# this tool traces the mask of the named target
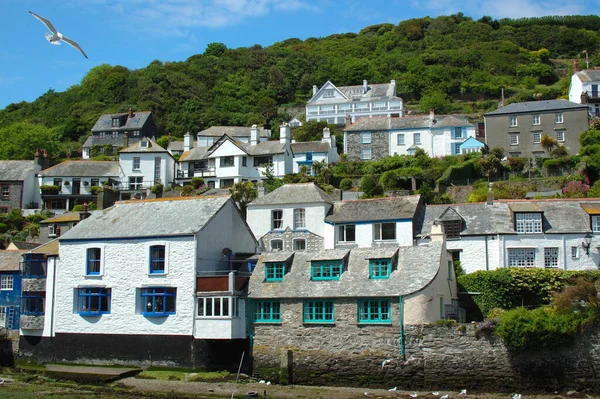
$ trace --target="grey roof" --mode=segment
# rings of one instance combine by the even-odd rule
[[[261,255],[264,262],[287,262],[294,254],[294,252],[289,252],[275,251],[277,252],[273,252],[265,253]]]
[[[484,114],[484,116],[491,116],[508,114],[527,113],[561,110],[568,110],[583,109],[587,110],[587,105],[574,103],[567,100],[545,100],[543,101],[539,101],[521,102],[509,104],[494,111]]]
[[[266,141],[260,142],[255,145],[252,145],[248,143],[242,143],[236,140],[236,144],[240,147],[250,155],[255,156],[265,155],[276,154],[284,153],[286,148],[286,144],[278,141]]]
[[[580,79],[583,82],[587,82],[600,81],[600,70],[594,69],[588,69],[577,72],[576,74]]]
[[[312,182],[311,183],[289,184],[284,185],[269,193],[262,197],[259,197],[248,205],[249,207],[257,205],[277,205],[303,203],[327,203],[331,204],[335,201],[331,196],[322,190]]]
[[[34,161],[20,160],[2,160],[0,163],[0,181],[22,181],[26,179],[29,175],[35,172],[37,166]]]
[[[21,250],[30,250],[38,247],[40,244],[39,242],[19,241],[11,241],[10,245],[14,246],[16,249]]]
[[[119,177],[119,163],[116,161],[102,161],[80,160],[68,160],[40,172],[41,175],[45,177]]]
[[[151,112],[147,111],[139,111],[133,113],[133,117],[131,118],[128,117],[126,123],[122,126],[117,129],[122,130],[141,130],[151,115]],[[109,131],[113,131],[112,122],[112,118],[117,116],[122,117],[129,114],[127,113],[118,113],[116,114],[105,114],[101,115],[92,128],[92,132]]]
[[[293,262],[289,265],[281,282],[265,282],[265,274],[264,259],[259,260],[250,279],[248,296],[252,298],[329,298],[346,297],[350,298],[365,297],[378,297],[407,295],[419,291],[428,285],[438,273],[442,254],[444,250],[442,241],[432,241],[425,245],[394,248],[391,254],[389,249],[369,248],[358,248],[350,250],[346,260],[344,270],[339,280],[311,281],[310,276],[310,262],[315,259],[315,254],[308,252],[298,252],[294,254]],[[397,265],[392,272],[389,279],[369,279],[369,259],[385,258],[393,255],[397,251]]]
[[[119,151],[121,153],[154,153],[161,152],[168,153],[168,151],[159,145],[153,140],[149,138],[142,138],[140,141],[136,142],[129,146]],[[148,140],[148,147],[142,147],[141,144],[144,140]]]
[[[111,133],[110,135],[105,135],[105,137],[101,137],[93,135],[89,136],[85,141],[82,147],[92,147],[95,145],[110,145],[114,147],[122,147],[125,142],[123,134],[118,137],[113,137]],[[130,142],[137,140],[141,138],[131,138],[130,136],[129,141]]]
[[[199,232],[231,198],[227,196],[215,197],[201,197],[119,202],[109,208],[94,213],[61,236],[60,241],[73,240],[146,237],[191,235]]]
[[[403,219],[413,219],[420,201],[420,195],[413,195],[411,196],[395,197],[371,199],[355,200],[335,202],[334,207],[333,214],[326,217],[325,221],[329,223],[342,223],[366,221],[396,220]]]
[[[367,92],[364,92],[363,85],[341,86],[337,87],[328,81],[319,89],[319,93],[329,83],[338,89],[347,99],[341,99],[337,98],[333,99],[320,99],[318,103],[342,103],[346,102],[348,103],[364,101],[371,101],[379,99],[384,100],[395,99],[399,99],[399,97],[395,96],[395,86],[390,83],[376,84],[367,84]],[[315,96],[314,96],[307,102],[312,103]]]
[[[20,271],[20,263],[22,260],[22,255],[27,251],[23,250],[0,250],[0,271]]]
[[[536,201],[520,200],[507,200],[495,201],[491,206],[484,203],[477,203],[442,205],[427,205],[422,226],[417,226],[417,233],[423,236],[430,233],[432,224],[441,218],[442,214],[450,208],[458,214],[464,221],[464,226],[460,236],[477,235],[510,234],[515,234],[513,212],[532,212],[539,211],[543,212],[543,228],[545,233],[585,233],[590,231],[590,221],[589,216],[582,207],[583,204],[600,206],[600,200],[583,200],[548,199]]]
[[[226,134],[231,137],[250,137],[251,133],[251,127],[229,126],[213,126],[209,128],[199,132],[197,136],[205,136],[220,137]],[[263,127],[259,127],[259,137],[268,137],[268,132]]]
[[[329,149],[329,145],[321,141],[312,141],[310,142],[302,142],[292,143],[291,146],[292,151],[296,154],[301,153],[311,152],[316,153],[328,153]]]
[[[419,115],[417,116],[393,117],[383,117],[359,118],[355,123],[343,129],[345,132],[366,131],[380,131],[397,130],[421,128],[432,129],[430,128],[458,127],[474,126],[467,121],[451,115],[435,115],[433,123],[429,115]]]
[[[195,161],[206,160],[209,153],[209,149],[212,147],[195,147],[190,150],[185,152],[180,155],[179,161]]]

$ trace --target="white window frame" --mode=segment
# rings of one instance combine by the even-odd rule
[[[518,120],[517,116],[509,116],[509,126],[512,127],[517,127],[518,125]]]
[[[326,98],[331,98],[335,97],[335,89],[324,89],[323,93],[323,97]]]
[[[421,145],[421,133],[413,133],[413,144],[416,145]]]
[[[557,130],[556,133],[556,138],[558,142],[564,142],[565,140],[565,131],[563,130]]]
[[[281,209],[273,209],[271,212],[271,230],[279,230],[283,229],[283,210]],[[276,215],[278,216],[280,217],[276,217]]]
[[[533,144],[540,144],[541,142],[541,132],[534,132],[533,135]]]
[[[141,168],[141,157],[133,157],[132,166],[132,170],[140,170]]]
[[[543,233],[543,227],[542,214],[538,212],[534,212],[530,213],[515,213],[515,229],[517,233],[522,234],[539,234]]]
[[[373,226],[373,240],[376,241],[394,241],[397,239],[396,224],[397,223],[391,222],[386,222],[382,223],[374,223]],[[393,225],[393,238],[383,238],[383,225],[385,224],[389,224]]]
[[[508,262],[508,267],[535,267],[535,248],[507,248]]]
[[[398,134],[397,139],[397,145],[400,146],[404,146],[405,144],[405,135],[403,134]]]
[[[4,291],[13,290],[14,288],[14,276],[10,275],[2,275],[0,278],[0,290]]]
[[[338,243],[352,243],[356,242],[356,225],[354,224],[346,224],[342,225],[338,225]],[[353,226],[354,230],[354,234],[355,236],[354,240],[350,241],[346,240],[347,234],[347,230],[348,226]],[[343,230],[343,238],[341,233],[340,232],[341,230]]]
[[[293,251],[306,251],[307,247],[307,242],[306,238],[296,238],[292,240],[292,247]],[[299,243],[302,242],[304,243],[303,248],[297,248],[297,243]]]
[[[577,246],[571,246],[571,258],[575,259],[579,258],[579,247]]]
[[[559,266],[559,251],[558,247],[545,247],[544,250],[544,266],[547,268],[558,268]]]
[[[230,319],[239,317],[239,297],[220,296],[218,297],[199,297],[196,306],[196,317],[201,318]],[[227,301],[227,315],[222,314],[225,307],[223,305],[225,298]],[[216,316],[214,310],[218,308],[214,305],[218,305],[219,312]],[[209,307],[211,311],[210,315],[206,314]],[[203,309],[203,314],[199,316],[200,309]],[[206,305],[210,302],[210,306]],[[199,304],[202,303],[202,306]]]
[[[361,144],[371,144],[372,142],[372,136],[371,132],[361,132],[360,134]]]
[[[271,239],[270,242],[270,248],[273,252],[274,250],[283,251],[284,249],[284,243],[283,239],[277,238],[275,239]],[[275,248],[273,244],[275,243],[280,243],[281,248]]]
[[[519,145],[519,135],[517,134],[510,134],[509,137],[509,143],[511,146],[515,146]]]
[[[591,218],[591,227],[593,232],[600,232],[600,215],[592,215]]]
[[[564,116],[562,112],[559,112],[555,113],[555,122],[556,124],[560,124],[564,123]]]
[[[536,126],[541,124],[541,118],[540,114],[533,114],[532,117],[532,125],[536,125]]]
[[[371,160],[372,158],[372,151],[371,147],[367,147],[369,148],[363,148],[360,150],[360,154],[361,160]]]
[[[293,210],[294,226],[294,230],[302,229],[306,229],[306,212],[305,208],[297,208]]]

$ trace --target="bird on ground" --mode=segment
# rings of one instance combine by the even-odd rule
[[[432,392],[432,395],[437,396],[439,396],[440,392],[438,391],[434,391],[436,392]]]
[[[45,35],[47,40],[52,44],[59,45],[61,40],[67,43],[76,49],[87,59],[88,57],[78,43],[64,36],[59,32],[55,29],[51,22],[47,19],[30,11],[28,12],[37,19],[41,21],[53,34],[46,33]]]
[[[267,381],[266,385],[271,385],[271,382],[269,381]]]
[[[449,394],[446,394],[442,396],[441,395],[440,399],[448,399],[449,398]]]
[[[519,392],[518,394],[514,394],[512,398],[513,399],[521,399],[521,395]]]
[[[383,368],[387,365],[391,363],[392,359],[387,359],[383,361],[382,364],[382,368]]]
[[[409,394],[410,397],[415,398],[418,396],[417,392],[412,392],[414,393]]]
[[[397,389],[397,387],[394,387],[389,389],[387,390],[391,392],[393,391],[396,391]]]
[[[467,394],[467,390],[466,389],[462,389],[460,393],[460,395],[465,395]]]
[[[261,380],[260,379],[259,384],[263,384],[267,381],[264,380]]]

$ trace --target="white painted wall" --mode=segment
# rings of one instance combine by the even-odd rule
[[[292,173],[299,173],[299,166],[298,162],[306,161],[306,153],[294,153],[293,164],[293,169]],[[313,154],[312,161],[318,163],[323,161],[327,164],[334,162],[329,160],[329,153],[320,153],[314,152]]]
[[[452,148],[455,143],[462,143],[470,137],[475,137],[475,126],[467,126],[464,137],[456,139],[452,135],[452,128],[431,129],[427,128],[411,129],[390,132],[390,155],[398,154],[399,155],[407,155],[409,147],[414,146],[414,133],[420,133],[421,137],[421,144],[416,146],[423,148],[431,157],[452,155]],[[398,136],[404,134],[404,145],[398,145]]]
[[[41,167],[38,165],[35,166],[34,172],[30,174],[25,178],[23,182],[22,203],[22,207],[24,207],[31,202],[35,202],[41,205],[41,195],[39,187],[39,180],[35,175],[41,171]]]
[[[356,226],[355,233],[355,242],[342,243],[338,243],[338,226],[343,224],[334,225],[327,223],[325,224],[324,235],[324,248],[328,249],[348,247],[375,247],[379,245],[385,245],[394,244],[400,246],[409,246],[413,245],[413,228],[411,219],[396,221],[396,240],[374,241],[374,225],[377,221],[372,222],[346,223],[344,224],[353,224]]]
[[[581,104],[581,94],[586,90],[583,83],[576,74],[572,74],[569,92],[569,101],[576,103]],[[586,89],[591,91],[590,86]]]
[[[214,317],[200,317],[196,316],[194,323],[195,323],[194,332],[194,338],[201,339],[246,339],[246,300],[239,300],[239,317],[222,318]]]
[[[55,299],[54,295],[55,291],[55,279],[58,261],[58,258],[54,256],[50,256],[47,258],[46,281],[46,296],[44,306],[44,326],[42,331],[32,330],[20,331],[20,335],[33,335],[35,336],[40,335],[44,337],[51,337],[55,336],[55,323],[53,311],[55,304]]]
[[[129,183],[129,177],[134,176],[143,176],[143,180],[144,188],[149,188],[154,185],[155,165],[155,158],[160,158],[160,178],[163,185],[167,185],[173,182],[174,174],[175,161],[169,153],[128,153],[119,153],[119,164],[122,172],[121,183],[124,189],[128,189]],[[134,157],[140,157],[140,167],[137,171],[133,169],[133,161]]]
[[[293,213],[294,209],[305,209],[305,214],[306,230],[323,237],[325,233],[325,224],[323,221],[332,205],[325,203],[312,204],[308,203],[301,204],[275,205],[250,205],[247,210],[247,221],[255,237],[259,238],[271,231],[272,214],[272,210],[277,209],[283,210],[283,226],[281,232],[288,227],[294,231],[294,224]]]

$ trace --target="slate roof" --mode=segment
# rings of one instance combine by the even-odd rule
[[[34,161],[22,160],[2,160],[0,163],[0,181],[24,181],[30,174],[35,173],[37,166]]]
[[[236,140],[236,144],[240,147],[250,155],[255,156],[265,155],[276,154],[284,153],[286,148],[286,144],[278,141],[266,141],[260,142],[255,145],[252,145],[248,143],[242,143]]]
[[[334,200],[331,196],[322,190],[312,182],[311,183],[289,184],[284,185],[265,195],[256,199],[247,205],[250,207],[258,205],[277,205],[303,203],[326,203],[333,204]]]
[[[542,101],[521,102],[509,104],[494,111],[484,114],[484,116],[492,116],[510,114],[526,113],[550,111],[561,110],[568,110],[585,109],[587,113],[587,105],[574,103],[567,100],[546,100]]]
[[[34,249],[30,251],[28,253],[37,254],[53,255],[58,256],[59,254],[59,241],[58,239],[54,239],[42,245],[41,245]]]
[[[328,81],[319,89],[318,93],[329,83],[341,92],[347,99],[333,98],[335,99],[325,99],[321,98],[317,103],[350,103],[359,101],[371,101],[379,99],[383,100],[392,99],[400,98],[394,95],[394,87],[391,83],[373,84],[368,84],[366,93],[364,92],[363,85],[341,86],[337,87]],[[313,102],[314,95],[308,102]]]
[[[113,207],[94,212],[90,217],[80,222],[61,237],[60,241],[71,240],[147,237],[192,235],[200,231],[217,213],[224,206],[226,202],[231,200],[229,196],[213,197],[201,197],[117,202]]]
[[[183,152],[180,157],[178,161],[195,161],[206,160],[209,152],[210,147],[194,147],[189,151]]]
[[[231,137],[250,137],[251,133],[251,127],[229,126],[213,126],[209,128],[199,132],[197,136],[205,136],[220,137],[225,134]],[[268,137],[268,132],[262,127],[258,127],[259,132],[259,136],[264,138]]]
[[[79,222],[81,218],[80,213],[78,212],[67,212],[60,215],[47,219],[40,221],[40,224],[58,223],[75,222]],[[87,211],[91,213],[96,212],[94,211]]]
[[[68,160],[40,172],[41,175],[45,177],[118,177],[120,173],[119,163],[116,161],[103,161],[81,160]]]
[[[159,145],[153,140],[149,138],[142,138],[140,141],[136,142],[129,146],[125,148],[120,150],[119,153],[158,153],[162,152],[164,153],[168,153],[168,151]],[[149,141],[148,142],[148,147],[141,147],[141,142],[145,140]]]
[[[133,113],[133,117],[131,118],[128,117],[126,123],[118,128],[118,130],[141,130],[150,117],[151,115],[151,111],[138,111]],[[91,130],[92,132],[111,131],[115,129],[112,126],[112,118],[117,116],[122,117],[129,114],[127,113],[119,113],[115,114],[105,114],[101,115],[94,125]]]
[[[495,201],[491,206],[484,203],[479,203],[435,205],[428,205],[425,210],[424,220],[421,225],[417,225],[417,235],[425,236],[431,232],[431,227],[434,221],[439,220],[442,214],[450,207],[464,220],[463,230],[460,236],[479,235],[508,234],[516,234],[513,217],[514,212],[530,212],[541,211],[543,215],[543,228],[545,233],[552,234],[589,232],[591,228],[589,216],[582,207],[587,206],[600,206],[600,200],[577,199],[573,200],[557,199],[548,199],[539,201],[519,200],[505,200]]]
[[[40,246],[39,242],[18,241],[10,241],[12,242],[8,245],[10,246],[14,246],[17,250],[30,250]]]
[[[318,153],[328,153],[329,149],[329,144],[319,141],[312,141],[310,142],[302,142],[292,143],[291,146],[292,151],[296,154],[309,152]]]
[[[576,74],[582,82],[587,82],[600,81],[600,70],[594,69],[587,69],[577,72]]]
[[[0,250],[0,271],[20,271],[20,263],[22,260],[22,255],[27,251],[23,250]]]
[[[390,257],[390,249],[385,249],[385,254],[380,248],[358,248],[350,250],[345,263],[344,270],[339,280],[315,281],[310,280],[310,262],[315,259],[315,254],[310,252],[296,252],[281,282],[265,282],[264,258],[259,260],[250,279],[248,293],[249,298],[333,298],[386,297],[412,294],[426,287],[435,277],[439,271],[441,257],[444,249],[442,241],[432,241],[425,245],[405,247],[396,247],[392,250],[397,253],[397,266],[392,272],[389,279],[369,279],[369,259]]]
[[[410,196],[395,197],[360,200],[341,201],[334,204],[333,214],[326,217],[325,220],[328,223],[342,223],[368,221],[410,219],[414,218],[417,209],[420,201],[420,195],[414,195]]]
[[[124,138],[122,134],[120,137],[112,137],[112,135],[107,135],[102,138],[97,136],[91,135],[85,141],[82,147],[91,147],[95,145],[111,145],[114,147],[120,147],[124,145]],[[129,138],[129,142],[130,142],[140,138]]]
[[[429,115],[416,115],[418,116],[392,117],[382,117],[360,118],[348,127],[344,128],[344,132],[365,131],[378,131],[397,130],[421,128],[431,129],[432,128],[459,127],[474,126],[466,120],[462,120],[452,115],[435,115],[433,124]]]

